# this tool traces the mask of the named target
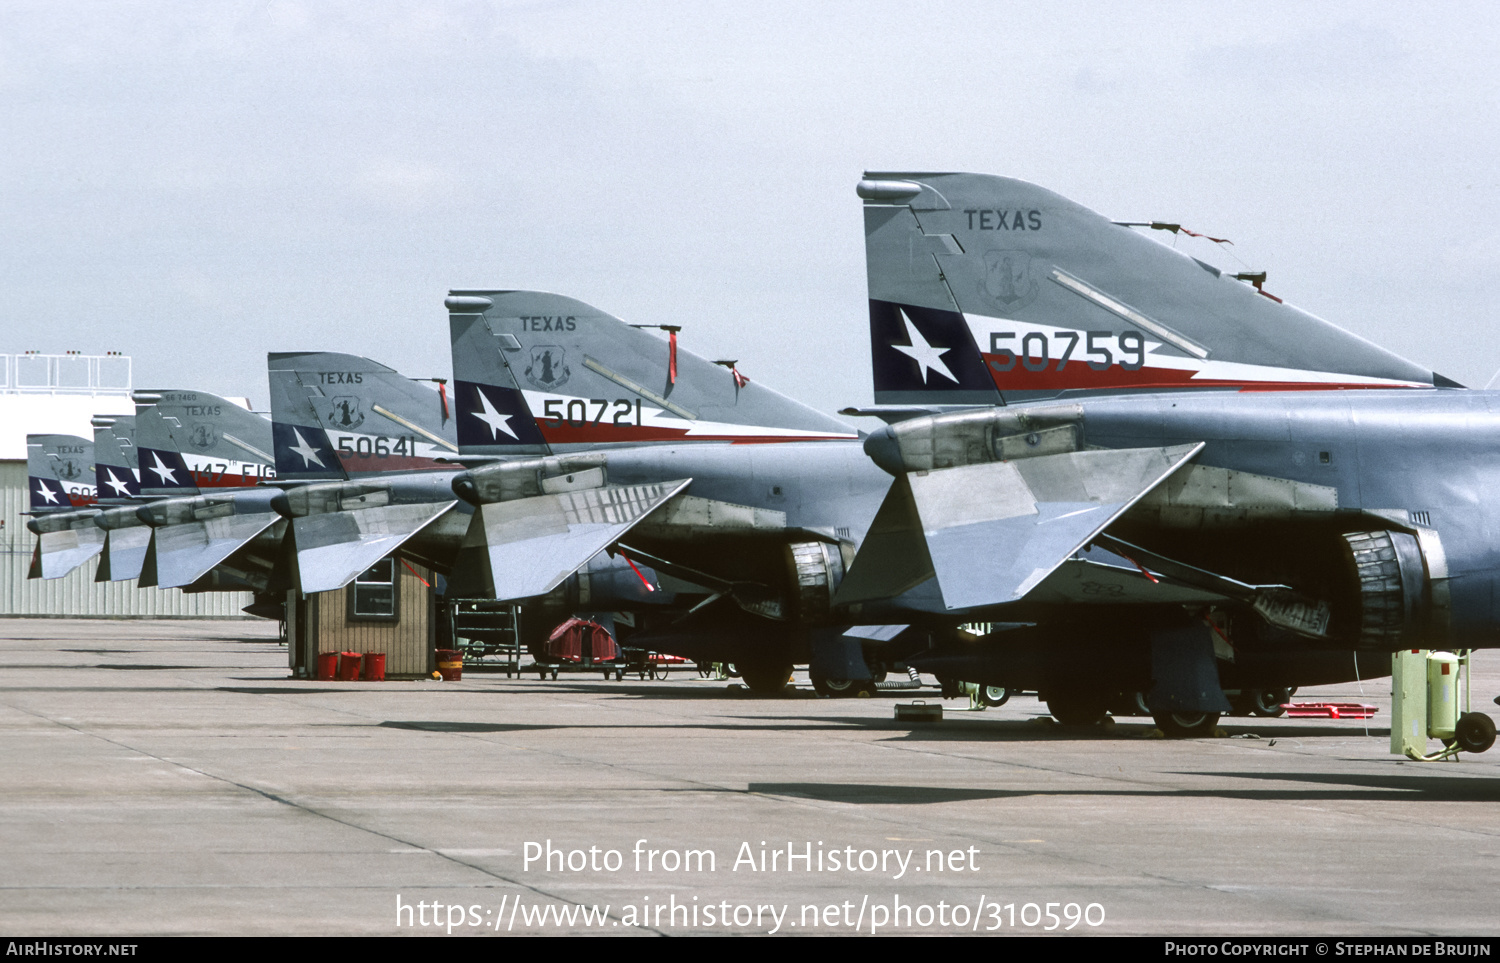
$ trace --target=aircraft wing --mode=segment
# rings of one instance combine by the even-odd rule
[[[454,572],[464,592],[490,591],[496,600],[514,600],[546,594],[595,555],[624,536],[637,523],[688,486],[691,478],[657,483],[605,487],[543,495],[482,505],[476,509]],[[488,586],[477,576],[488,574]]]
[[[106,532],[101,563],[95,577],[95,581],[117,581],[137,578],[141,576],[153,529],[143,526],[110,530]]]
[[[836,597],[836,605],[890,597],[935,575],[948,610],[966,609],[1017,601],[1026,595],[1109,524],[1201,450],[1202,443],[1155,448],[1089,450],[905,474],[895,481]]]
[[[139,579],[142,586],[179,587],[191,584],[242,546],[282,518],[274,512],[229,515],[200,521],[170,525],[154,529]]]
[[[332,512],[295,518],[292,524],[301,587],[305,594],[341,588],[454,507],[457,500],[440,502],[387,505],[349,511]]]
[[[84,526],[53,532],[45,532],[39,535],[31,567],[30,577],[48,579],[64,576],[100,553],[104,546],[104,532],[93,525]]]

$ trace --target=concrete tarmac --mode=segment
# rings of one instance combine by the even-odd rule
[[[3,620],[0,625],[0,923],[7,935],[261,934],[266,935],[836,933],[1071,933],[1173,935],[1497,935],[1494,889],[1500,870],[1500,749],[1456,763],[1419,764],[1388,754],[1389,679],[1299,692],[1297,700],[1365,701],[1380,706],[1374,721],[1225,719],[1225,739],[1152,740],[1148,718],[1080,731],[1054,726],[1033,697],[977,713],[953,699],[939,724],[897,724],[892,707],[912,692],[857,700],[816,699],[804,682],[785,699],[760,699],[686,670],[663,682],[566,675],[554,682],[469,671],[461,682],[318,683],[291,680],[272,626],[253,622]],[[1474,708],[1491,711],[1500,686],[1500,654],[1476,657]]]

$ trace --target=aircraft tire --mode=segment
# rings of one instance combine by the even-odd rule
[[[876,681],[869,680],[830,679],[821,674],[809,671],[809,678],[816,692],[820,695],[832,698],[842,698],[869,697],[876,693]]]
[[[1081,692],[1065,692],[1063,693],[1050,693],[1045,701],[1049,711],[1058,722],[1065,726],[1091,726],[1101,723],[1107,715],[1107,711],[1104,700],[1093,693]]]
[[[998,707],[1003,705],[1010,699],[1010,690],[1003,686],[983,685],[978,688],[978,700],[988,707]]]
[[[1455,731],[1455,741],[1462,750],[1473,753],[1481,753],[1492,747],[1496,740],[1496,725],[1488,715],[1478,712],[1468,712],[1460,716]]]
[[[737,666],[742,680],[752,693],[765,696],[773,696],[783,694],[792,677],[794,666],[789,663],[778,664],[774,663],[738,663]]]
[[[1283,687],[1277,689],[1253,690],[1253,698],[1252,713],[1257,716],[1264,717],[1278,717],[1284,715],[1286,711],[1282,705],[1291,699],[1291,690]]]
[[[1209,712],[1156,713],[1153,718],[1158,728],[1169,738],[1199,738],[1212,735],[1219,719],[1219,713]]]

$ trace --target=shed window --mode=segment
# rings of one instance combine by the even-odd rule
[[[349,595],[349,619],[395,621],[398,616],[397,592],[395,559],[385,558],[357,577],[351,587]]]

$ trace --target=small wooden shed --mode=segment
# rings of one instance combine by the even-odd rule
[[[432,576],[427,568],[390,557],[377,563],[344,588],[303,597],[295,593],[288,593],[288,630],[291,667],[297,677],[316,678],[318,654],[334,652],[384,653],[386,679],[426,678],[435,669],[435,594],[431,586]]]

